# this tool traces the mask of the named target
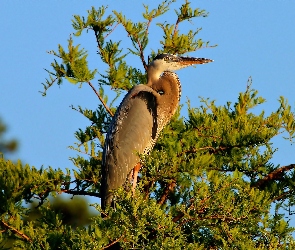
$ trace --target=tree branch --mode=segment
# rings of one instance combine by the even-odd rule
[[[24,239],[29,242],[33,242],[32,241],[27,235],[13,227],[9,225],[5,222],[1,220],[1,223],[5,228],[10,230],[14,233],[18,235]]]
[[[108,37],[116,28],[119,24],[118,22],[109,33],[104,36],[104,39]]]
[[[139,47],[140,53],[140,57],[144,67],[145,71],[147,71],[148,66],[145,61],[144,56],[143,49],[141,44],[138,38],[136,40]]]
[[[112,112],[103,100],[101,96],[99,94],[94,87],[91,82],[88,82],[89,85],[93,90],[103,105],[107,111],[111,116],[115,116],[114,115]]]
[[[120,236],[122,237],[120,237],[116,240],[112,242],[108,245],[102,248],[102,249],[106,249],[109,248],[117,243],[124,237],[125,233]],[[116,249],[118,248],[113,248]]]
[[[95,192],[89,192],[82,190],[78,191],[74,190],[61,190],[62,193],[65,193],[75,195],[84,195],[96,197],[101,198],[100,194],[99,194]]]
[[[287,191],[276,197],[272,199],[272,202],[277,201],[279,201],[283,199],[287,196],[289,196],[294,193],[294,190],[292,189],[288,191]]]
[[[256,183],[252,184],[252,187],[263,188],[266,186],[269,181],[280,180],[282,179],[286,171],[287,171],[291,170],[295,168],[295,164],[291,164],[287,166],[284,166],[273,171],[268,174],[263,178],[257,181]]]
[[[159,205],[163,205],[167,200],[168,198],[168,194],[169,196],[170,192],[172,192],[176,185],[176,181],[174,179],[172,182],[168,184],[169,183],[167,183],[163,193],[159,201],[158,202]]]

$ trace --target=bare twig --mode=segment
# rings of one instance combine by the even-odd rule
[[[102,98],[94,87],[90,81],[88,83],[89,85],[95,93],[103,105],[107,111],[111,116],[115,116],[114,115],[112,112],[103,100]]]
[[[106,35],[104,38],[104,39],[108,37],[116,28],[119,24],[118,22],[111,31],[107,34]]]
[[[179,17],[178,17],[176,22],[175,25],[173,33],[173,39],[175,37],[176,33],[178,30],[178,26],[180,22],[180,21]]]
[[[148,30],[152,21],[153,18],[150,18],[147,23],[147,26],[145,34],[146,33],[147,36],[148,34]]]

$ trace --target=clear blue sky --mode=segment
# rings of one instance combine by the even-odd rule
[[[8,126],[9,132],[7,138],[15,137],[20,143],[18,152],[13,155],[14,159],[19,158],[33,166],[73,168],[68,158],[76,153],[67,148],[75,141],[73,134],[77,128],[83,128],[88,123],[83,117],[69,107],[71,104],[95,109],[99,101],[87,85],[79,89],[65,81],[63,85],[50,88],[46,97],[42,97],[38,91],[43,89],[41,84],[48,75],[42,68],[48,68],[53,58],[45,52],[57,48],[58,44],[66,45],[68,37],[73,31],[71,24],[72,14],[86,15],[86,11],[93,6],[108,5],[110,10],[122,11],[128,18],[139,20],[143,10],[142,3],[148,3],[148,1],[1,1],[0,6],[0,70],[0,117]],[[227,101],[236,102],[239,92],[245,90],[248,77],[253,76],[253,87],[268,101],[263,107],[267,113],[278,108],[278,99],[280,95],[285,96],[293,106],[293,112],[295,105],[294,97],[295,89],[295,0],[243,0],[237,1],[229,0],[207,1],[193,1],[192,6],[206,9],[211,14],[206,18],[194,19],[192,24],[188,23],[180,28],[196,29],[202,27],[199,38],[210,40],[211,44],[218,44],[217,48],[200,50],[189,55],[214,59],[214,63],[186,69],[178,72],[183,86],[182,104],[189,98],[193,106],[199,105],[198,96],[207,97],[216,100],[217,104],[224,105]],[[283,140],[277,139],[273,141],[280,150],[275,156],[274,163],[284,165],[295,163],[294,146]],[[95,39],[91,32],[74,41],[89,50],[90,68],[102,69],[103,65],[96,54]],[[159,29],[152,29],[150,40],[158,41],[162,34]],[[119,27],[114,39],[129,39]],[[175,20],[175,15],[172,10],[166,20]],[[156,42],[151,42],[150,47],[156,50],[160,45]],[[141,63],[130,58],[130,63],[134,64]],[[172,8],[179,6],[182,1],[178,1]],[[150,1],[155,6],[157,1]]]

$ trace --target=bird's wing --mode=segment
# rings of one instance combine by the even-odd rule
[[[157,133],[157,97],[158,93],[146,85],[138,85],[133,88],[125,97],[120,105],[110,126],[109,132],[106,139],[103,155],[102,172],[103,176],[102,185],[102,192],[103,200],[109,205],[111,197],[110,190],[116,189],[124,184],[130,172],[133,168],[140,160],[138,154],[146,153],[152,146]]]

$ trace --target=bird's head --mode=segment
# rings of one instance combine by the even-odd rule
[[[158,54],[150,64],[149,67],[153,67],[162,71],[173,71],[177,70],[196,64],[202,64],[211,62],[214,60],[204,58],[186,57],[177,56],[172,54]]]
[[[158,79],[163,72],[166,71],[174,71],[193,65],[198,64],[202,64],[211,62],[214,60],[204,58],[186,57],[178,56],[171,54],[158,54],[154,59],[149,65],[148,68],[148,78],[151,79]]]

